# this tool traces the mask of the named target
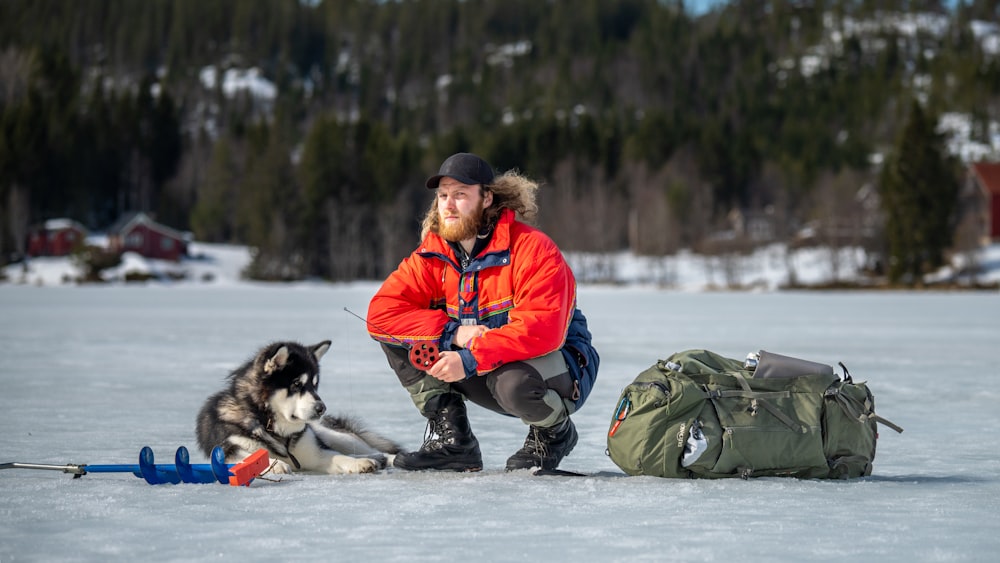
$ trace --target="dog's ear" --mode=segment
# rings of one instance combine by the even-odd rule
[[[312,354],[317,362],[322,358],[329,349],[331,345],[331,341],[325,340],[310,347],[309,349]]]
[[[265,362],[264,369],[265,373],[271,374],[283,368],[289,360],[289,352],[287,346],[282,346]]]

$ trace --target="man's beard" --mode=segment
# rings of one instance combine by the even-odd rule
[[[483,220],[483,203],[481,200],[476,209],[467,215],[460,216],[460,221],[456,224],[449,224],[439,217],[439,235],[446,240],[450,242],[459,242],[473,238],[479,234]]]

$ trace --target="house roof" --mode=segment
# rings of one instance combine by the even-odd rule
[[[88,230],[80,223],[74,220],[67,218],[56,218],[54,219],[49,219],[44,222],[43,228],[48,231],[56,231],[74,229],[84,233]]]
[[[970,165],[978,181],[983,188],[994,195],[1000,195],[1000,163],[984,162],[981,162]]]
[[[188,237],[183,233],[156,222],[143,212],[131,212],[122,215],[108,230],[109,234],[115,235],[124,233],[130,230],[135,226],[144,224],[149,228],[171,238],[182,241],[186,241]]]

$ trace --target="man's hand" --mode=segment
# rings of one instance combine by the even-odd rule
[[[439,380],[449,383],[461,381],[465,379],[465,371],[462,359],[458,352],[450,351],[440,353],[439,359],[427,370],[427,374]]]
[[[454,344],[461,348],[466,348],[469,341],[473,338],[482,336],[489,330],[486,326],[480,325],[462,325],[456,330],[454,339],[453,340]]]

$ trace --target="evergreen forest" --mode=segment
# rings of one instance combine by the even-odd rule
[[[265,280],[382,278],[418,244],[419,223],[432,197],[422,184],[449,154],[467,150],[484,156],[499,171],[515,169],[541,182],[539,224],[566,252],[665,256],[686,248],[706,253],[742,252],[769,240],[803,244],[802,232],[813,232],[812,244],[864,246],[891,279],[905,281],[938,266],[955,244],[964,163],[948,153],[936,123],[942,112],[968,115],[973,137],[985,138],[1000,116],[1000,52],[988,48],[976,31],[1000,21],[1000,1],[985,0],[733,0],[697,15],[679,0],[0,0],[0,265],[21,258],[30,229],[47,219],[66,216],[100,232],[128,211],[142,211],[200,241],[248,245],[256,250],[249,276]]]

